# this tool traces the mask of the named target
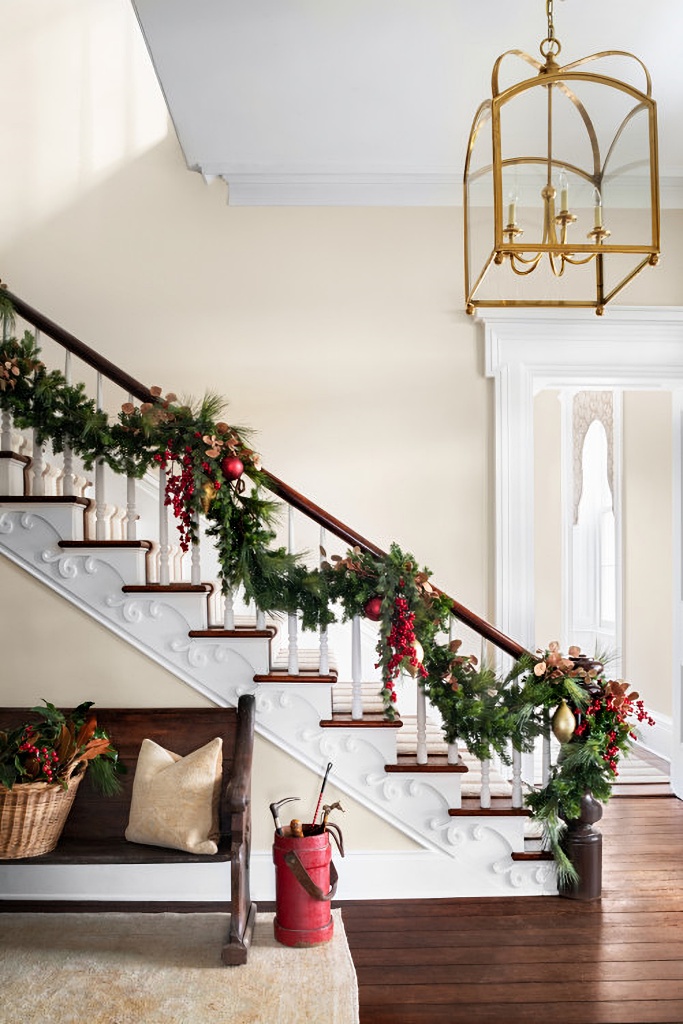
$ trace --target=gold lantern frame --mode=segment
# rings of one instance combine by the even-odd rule
[[[539,44],[543,62],[518,49],[506,51],[495,62],[492,74],[492,96],[481,104],[473,120],[467,150],[463,184],[466,310],[471,314],[479,307],[590,307],[601,315],[605,307],[645,266],[658,264],[660,252],[658,146],[656,105],[651,93],[651,77],[643,62],[632,54],[618,50],[601,51],[560,67],[556,59],[561,49],[553,28],[553,0],[545,0],[549,35]],[[627,244],[610,242],[611,233],[603,220],[601,205],[606,172],[616,146],[630,122],[645,110],[647,116],[649,151],[648,155],[650,212],[648,240]],[[547,265],[555,278],[561,278],[568,268],[592,263],[595,268],[595,283],[590,298],[484,298],[479,293],[492,268],[509,266],[514,276],[529,277],[542,263]],[[535,156],[502,156],[501,114],[509,104],[535,89],[545,89],[547,118],[545,152]],[[503,173],[512,169],[545,165],[545,184],[540,193],[543,206],[543,231],[540,241],[523,241],[523,229],[517,224],[515,203],[504,204]],[[587,83],[619,91],[632,99],[633,105],[619,124],[602,160],[596,125],[576,91],[577,83]],[[472,220],[471,199],[472,184],[487,175],[492,176],[494,231],[493,245],[476,277],[470,264]],[[553,103],[556,93],[572,104],[588,139],[591,157],[589,167],[558,158],[554,152]],[[560,208],[557,212],[556,175],[568,173],[592,187],[597,197],[592,230],[587,233],[585,241],[571,235],[571,226],[577,219],[564,200],[569,189],[561,189]],[[614,57],[635,61],[644,74],[645,90],[589,68],[593,62]],[[499,86],[502,61],[511,56],[518,57],[536,70],[537,74],[502,90]],[[634,267],[606,291],[605,262],[612,254],[642,256]],[[490,120],[492,162],[474,170],[473,156],[479,135]]]

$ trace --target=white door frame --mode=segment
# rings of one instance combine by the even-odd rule
[[[536,393],[546,388],[602,386],[631,389],[662,389],[672,392],[673,464],[673,618],[672,683],[673,694],[672,781],[675,793],[683,796],[683,742],[681,738],[681,698],[683,653],[680,634],[683,622],[683,573],[681,568],[683,519],[682,483],[683,431],[683,307],[609,307],[602,318],[589,310],[489,310],[477,320],[484,325],[485,373],[494,380],[495,408],[495,602],[496,626],[529,648],[534,645],[534,531],[533,498],[534,481],[533,400]]]

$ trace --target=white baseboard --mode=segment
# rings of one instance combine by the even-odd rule
[[[344,859],[333,857],[340,877],[336,899],[396,899],[480,896],[556,895],[554,864],[550,862],[513,862],[508,849],[486,842],[490,838],[480,826],[475,826],[474,844],[456,859],[428,851],[403,852],[367,851],[350,853]],[[69,900],[189,902],[224,902],[230,900],[230,864],[224,861],[213,864],[75,865],[38,865],[0,864],[0,900]],[[255,902],[275,900],[275,871],[271,850],[253,852],[251,860],[251,893]]]

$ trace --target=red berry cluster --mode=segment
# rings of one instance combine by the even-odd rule
[[[635,712],[639,723],[645,722],[652,727],[656,724],[654,719],[647,713],[644,707],[644,702],[638,699],[635,703]]]
[[[180,536],[180,548],[187,553],[192,542],[193,532],[193,497],[195,493],[195,478],[192,454],[192,447],[187,445],[181,457],[167,448],[163,455],[157,454],[153,457],[162,469],[167,469],[171,464],[171,472],[167,474],[164,505],[172,507],[173,513],[178,522],[178,529]],[[201,467],[208,480],[216,490],[220,489],[220,482],[211,478],[211,465],[203,460]],[[179,467],[180,472],[173,473],[173,463]],[[198,433],[194,437],[201,439],[202,434]]]
[[[429,674],[418,660],[414,646],[415,640],[414,624],[415,614],[409,610],[408,600],[400,596],[395,599],[391,628],[386,645],[392,652],[384,668],[384,686],[389,692],[391,702],[395,703],[397,698],[394,681],[400,673],[402,663],[407,660],[418,672],[421,676],[425,677]]]
[[[19,747],[20,753],[25,754],[25,766],[32,778],[36,779],[42,776],[49,783],[54,782],[54,775],[59,761],[59,757],[56,751],[45,746],[39,747],[33,742],[34,730],[28,726],[24,732],[23,739]]]
[[[621,751],[619,740],[627,735],[635,740],[636,734],[628,726],[628,718],[634,714],[639,722],[646,722],[650,725],[654,725],[655,721],[646,711],[642,700],[631,701],[627,696],[616,702],[611,693],[595,697],[590,704],[583,712],[575,711],[579,719],[574,735],[579,738],[593,732],[602,734],[604,745],[601,757],[615,776],[618,775],[617,764]]]

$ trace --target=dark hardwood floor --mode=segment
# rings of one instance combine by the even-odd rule
[[[359,981],[361,1024],[536,1024],[646,1024],[652,1022],[683,1024],[683,803],[672,797],[622,797],[611,800],[599,826],[603,834],[603,899],[588,904],[555,897],[341,902],[342,914]]]

